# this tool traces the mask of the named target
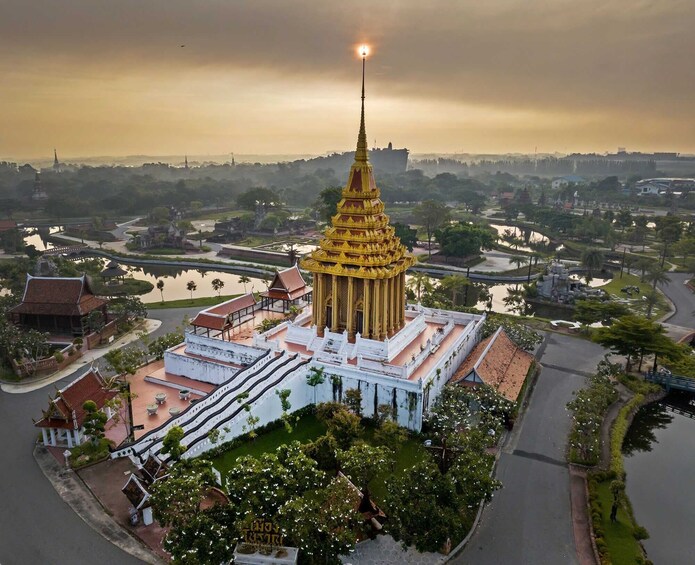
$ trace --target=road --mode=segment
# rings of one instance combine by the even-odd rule
[[[47,408],[47,397],[55,391],[54,384],[25,394],[10,394],[0,391],[0,421],[4,427],[0,438],[0,451],[2,458],[0,469],[0,564],[5,565],[72,565],[91,564],[97,561],[102,565],[127,565],[141,562],[103,538],[80,519],[76,513],[58,496],[50,482],[45,478],[33,458],[32,452],[37,432],[32,423],[32,418],[39,419],[41,410]],[[173,330],[182,320],[184,315],[193,315],[199,308],[155,310],[152,316],[162,320],[162,326],[152,334],[154,337]],[[55,388],[65,386],[85,370],[81,367],[76,372],[55,383]]]
[[[695,329],[695,295],[684,283],[693,277],[689,274],[682,273],[668,272],[671,282],[660,286],[661,290],[665,293],[674,305],[676,309],[675,313],[665,320],[668,324]]]
[[[586,385],[586,375],[592,373],[604,354],[603,348],[588,341],[558,334],[549,334],[541,359],[543,367],[531,395],[531,400],[521,420],[507,439],[499,459],[496,476],[504,485],[485,509],[477,530],[462,554],[453,563],[482,565],[517,564],[577,564],[571,517],[569,476],[565,453],[570,417],[565,404],[572,399],[572,392]]]

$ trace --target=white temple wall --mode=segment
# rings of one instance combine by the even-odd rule
[[[178,354],[168,350],[164,355],[166,371],[175,375],[183,376],[195,380],[219,385],[231,379],[240,369]]]

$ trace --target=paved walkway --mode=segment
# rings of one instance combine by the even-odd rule
[[[148,334],[155,332],[162,324],[161,320],[149,319],[144,320],[145,327],[139,327],[126,334],[106,347],[89,350],[74,363],[68,366],[62,370],[47,376],[35,379],[30,379],[17,383],[4,383],[0,384],[2,391],[13,394],[19,394],[31,392],[42,388],[77,372],[83,367],[91,365],[111,350],[120,348],[139,339],[139,333],[144,331]]]
[[[163,562],[140,542],[133,537],[107,514],[94,496],[74,472],[61,467],[45,447],[37,445],[34,451],[34,457],[42,471],[61,497],[82,520],[113,544],[143,562],[154,564]]]
[[[422,553],[410,548],[404,551],[402,545],[390,536],[383,535],[358,544],[353,553],[347,556],[341,557],[341,561],[347,565],[432,565],[445,562],[446,557],[437,553]]]

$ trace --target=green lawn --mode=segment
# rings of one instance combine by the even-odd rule
[[[213,466],[224,476],[235,463],[238,457],[249,455],[256,457],[267,452],[272,452],[281,445],[296,441],[303,443],[309,443],[326,432],[326,426],[318,421],[315,416],[310,414],[303,417],[294,425],[291,433],[287,432],[285,428],[281,427],[259,436],[254,440],[248,442],[213,459]]]
[[[189,299],[182,299],[169,301],[146,303],[147,310],[151,310],[173,308],[204,307],[213,306],[230,299],[240,296],[240,294],[235,294],[231,295],[226,295],[207,297],[194,298],[193,300]]]
[[[647,308],[646,304],[641,300],[641,296],[645,296],[652,291],[652,287],[650,283],[640,281],[640,276],[631,274],[623,273],[623,277],[619,279],[619,275],[615,276],[609,284],[599,287],[616,299],[624,299],[628,298],[627,294],[620,291],[622,287],[631,286],[637,286],[640,290],[639,299],[634,292],[631,298],[635,298],[630,305],[631,309],[636,309],[639,313],[646,314]],[[660,301],[654,308],[652,314],[652,319],[658,319],[669,311],[669,307],[663,297],[660,297]]]
[[[597,485],[598,497],[601,503],[605,538],[611,560],[614,565],[633,565],[639,562],[638,558],[642,553],[638,542],[633,535],[633,526],[631,518],[624,508],[620,508],[617,514],[617,521],[614,523],[610,521],[610,515],[612,504],[612,495],[610,491],[610,481],[604,481]]]

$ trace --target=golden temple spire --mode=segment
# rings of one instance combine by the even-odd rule
[[[356,152],[355,157],[355,162],[368,162],[367,139],[366,135],[364,103],[365,99],[365,73],[366,57],[369,53],[369,48],[366,44],[359,47],[359,52],[362,57],[362,80],[361,103],[361,119]]]

